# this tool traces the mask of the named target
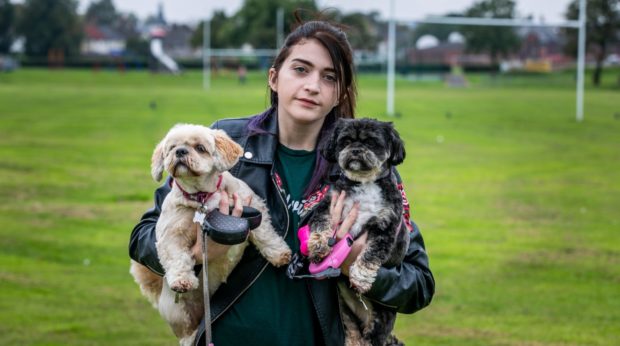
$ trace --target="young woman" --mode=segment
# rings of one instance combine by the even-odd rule
[[[299,25],[288,37],[269,71],[268,82],[271,94],[271,107],[262,113],[248,118],[220,120],[212,127],[223,129],[244,148],[244,155],[230,173],[246,182],[267,203],[273,225],[295,252],[300,248],[296,233],[302,219],[311,214],[313,206],[326,194],[332,170],[317,152],[337,118],[354,118],[356,99],[356,89],[351,49],[344,32],[326,21],[311,21]],[[344,331],[339,313],[336,279],[316,280],[291,280],[286,275],[286,268],[274,268],[252,247],[248,247],[241,261],[226,281],[211,298],[211,318],[214,345],[344,345]],[[367,296],[378,303],[392,307],[402,313],[413,313],[429,304],[434,293],[434,280],[429,267],[422,237],[416,225],[404,215],[411,241],[405,260],[397,267],[380,269],[378,276]],[[162,275],[155,248],[155,227],[163,199],[169,191],[167,183],[155,192],[155,206],[145,214],[132,232],[129,249],[132,258]],[[361,236],[342,268],[345,280],[350,265],[365,243]],[[344,236],[357,216],[355,209],[346,216],[337,234]],[[226,252],[225,246],[209,242],[209,258],[219,256]],[[334,202],[332,209],[332,218],[339,221],[343,205]],[[197,263],[201,262],[201,243],[193,247]],[[239,215],[243,202],[235,198],[233,214]],[[224,199],[219,209],[228,212],[228,201]],[[196,342],[202,342],[204,328],[199,333]]]

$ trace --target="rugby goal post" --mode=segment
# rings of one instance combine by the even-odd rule
[[[586,39],[586,0],[579,0],[579,18],[575,21],[568,21],[560,23],[537,23],[530,21],[514,19],[484,18],[458,17],[431,17],[419,20],[403,21],[398,21],[399,24],[424,23],[439,24],[489,26],[537,27],[561,27],[578,29],[578,49],[577,70],[576,93],[576,119],[578,123],[584,120],[584,82]],[[390,16],[388,30],[388,44],[387,65],[388,69],[387,74],[387,115],[393,117],[395,113],[394,106],[395,64],[396,49],[395,44],[395,29],[396,25],[394,0],[390,0]]]

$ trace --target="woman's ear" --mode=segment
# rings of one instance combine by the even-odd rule
[[[270,87],[272,91],[277,92],[277,70],[273,67],[269,68],[268,81]]]

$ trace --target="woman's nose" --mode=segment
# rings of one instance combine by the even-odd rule
[[[305,85],[305,89],[310,92],[316,93],[320,92],[320,76],[318,76],[313,74],[309,76],[307,81]]]

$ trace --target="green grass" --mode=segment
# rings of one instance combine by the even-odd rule
[[[407,161],[400,167],[413,208],[413,216],[423,231],[437,285],[437,293],[431,306],[413,315],[399,315],[395,332],[410,345],[607,345],[618,344],[620,317],[620,105],[613,74],[607,74],[603,89],[586,88],[585,122],[576,123],[574,86],[571,75],[499,77],[470,76],[470,88],[453,90],[435,82],[413,83],[399,79],[396,90],[398,118],[385,117],[385,79],[370,75],[360,77],[359,114],[394,121],[406,143]],[[177,77],[134,72],[21,70],[11,74],[0,74],[0,336],[0,345],[175,345],[175,340],[167,326],[141,295],[128,272],[127,243],[131,229],[143,211],[152,205],[152,193],[157,184],[150,179],[150,155],[156,143],[175,122],[210,123],[219,118],[255,114],[267,105],[266,81],[262,74],[251,74],[247,85],[238,86],[233,73],[215,77],[211,91],[203,92],[200,72]]]

